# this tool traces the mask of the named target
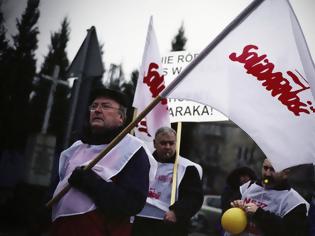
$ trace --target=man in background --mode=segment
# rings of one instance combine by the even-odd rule
[[[190,223],[190,219],[201,207],[203,200],[203,194],[201,178],[202,178],[202,170],[199,165],[183,157],[179,157],[178,166],[177,186],[176,191],[176,199],[174,204],[170,205],[173,174],[174,163],[176,156],[176,132],[172,128],[166,127],[162,127],[156,131],[154,142],[155,151],[152,153],[158,164],[157,174],[152,184],[151,182],[146,205],[142,211],[135,217],[135,221],[133,225],[133,236],[169,236],[183,236],[188,234],[188,230]]]
[[[240,195],[239,200],[231,201],[231,206],[243,208],[248,216],[249,221],[246,230],[241,235],[288,236],[308,236],[307,212],[310,205],[297,192],[288,185],[288,169],[278,172],[275,171],[271,163],[268,159],[265,159],[262,168],[262,181],[257,182],[249,181],[240,187]],[[225,235],[229,235],[227,232]]]

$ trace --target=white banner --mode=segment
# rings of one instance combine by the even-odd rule
[[[147,105],[151,103],[155,97],[157,97],[160,93],[165,87],[164,77],[162,74],[162,67],[160,62],[161,58],[155,33],[153,25],[153,20],[151,16],[149,23],[145,47],[142,60],[142,64],[140,69],[133,103],[133,107],[137,108],[137,112],[138,114],[145,109]],[[144,120],[141,121],[135,129],[135,136],[141,139],[147,143],[152,151],[152,141],[155,135],[157,129],[163,126],[170,126],[170,122],[167,101],[167,99],[162,99],[147,115]]]
[[[182,99],[168,99],[168,103],[170,118],[171,123],[178,122],[198,122],[221,121],[225,121],[229,119],[221,113],[209,106],[199,103]],[[175,52],[170,52],[161,58],[163,69],[163,73],[165,80],[166,85],[173,81],[178,74],[199,54],[197,53],[192,53],[185,51],[177,51]]]

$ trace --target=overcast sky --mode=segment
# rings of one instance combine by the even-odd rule
[[[86,35],[86,30],[95,25],[99,41],[104,44],[104,59],[106,70],[111,63],[122,64],[128,78],[133,69],[138,69],[141,63],[149,17],[153,15],[155,28],[161,53],[162,55],[171,50],[171,42],[183,21],[185,29],[185,34],[188,40],[186,49],[193,52],[199,52],[217,36],[227,24],[243,10],[251,1],[246,0],[123,0],[41,0],[39,26],[40,31],[39,40],[39,47],[37,51],[38,67],[47,53],[51,33],[57,31],[60,27],[61,22],[65,16],[69,17],[71,32],[67,50],[69,59],[71,62]],[[301,25],[313,58],[315,57],[315,30],[314,26],[315,18],[315,0],[289,0]],[[9,33],[14,34],[16,17],[20,17],[26,6],[27,0],[4,0],[3,8]]]

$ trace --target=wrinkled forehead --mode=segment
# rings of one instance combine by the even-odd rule
[[[164,133],[159,133],[156,138],[159,141],[174,141],[176,140],[176,136],[175,135],[173,132],[162,132]]]
[[[271,163],[269,160],[265,159],[262,166],[262,171],[269,171],[267,170],[274,172],[275,173],[276,172]]]
[[[271,163],[268,159],[265,159],[263,163],[263,166],[266,167],[273,167]]]

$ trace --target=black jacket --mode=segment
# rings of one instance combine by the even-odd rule
[[[169,209],[174,211],[178,222],[187,223],[194,214],[200,209],[203,202],[203,195],[202,182],[199,175],[197,168],[193,166],[187,166],[184,176],[179,186],[178,191],[178,200],[174,204],[169,207]],[[154,152],[153,155],[156,160],[160,162],[157,156],[157,152]],[[170,159],[169,163],[175,163],[175,156]]]

